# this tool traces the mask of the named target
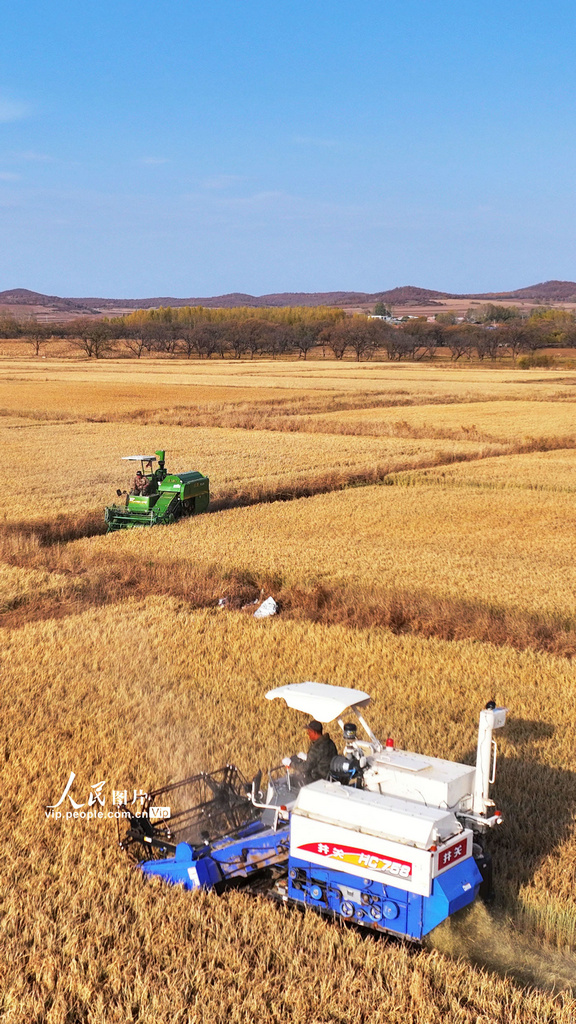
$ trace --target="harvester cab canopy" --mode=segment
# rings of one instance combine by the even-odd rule
[[[277,697],[283,698],[288,706],[305,713],[313,719],[325,724],[337,719],[342,731],[345,732],[346,727],[342,717],[345,710],[349,709],[354,713],[369,738],[369,744],[364,744],[367,753],[374,753],[382,749],[382,745],[374,734],[361,714],[360,709],[368,706],[372,698],[363,691],[310,681],[297,684],[289,684],[267,692],[265,697],[271,700]]]
[[[140,462],[142,470],[143,472],[145,464],[149,464],[151,468],[151,464],[157,461],[157,456],[155,455],[152,456],[148,455],[134,455],[130,456],[121,457],[123,461]]]
[[[280,697],[284,699],[289,707],[306,713],[312,718],[324,723],[328,723],[340,717],[347,708],[367,707],[371,700],[370,696],[362,691],[310,681],[301,683],[289,684],[266,692],[266,698],[270,700]]]

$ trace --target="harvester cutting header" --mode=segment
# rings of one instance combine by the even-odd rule
[[[109,532],[137,527],[172,523],[182,517],[201,513],[207,510],[209,503],[209,479],[198,471],[175,474],[168,473],[165,467],[165,450],[157,450],[154,455],[135,455],[123,457],[123,461],[140,464],[130,493],[117,489],[117,496],[127,495],[125,505],[114,504],[105,509],[105,520]],[[157,469],[152,467],[157,461]]]
[[[504,726],[507,712],[490,701],[480,715],[476,766],[472,766],[396,749],[391,738],[382,745],[361,714],[371,698],[362,691],[312,682],[284,685],[265,694],[268,699],[283,698],[288,706],[312,716],[312,733],[322,732],[323,724],[337,720],[344,738],[344,752],[333,757],[327,777],[306,782],[306,772],[297,771],[307,756],[300,753],[269,772],[266,795],[261,791],[262,771],[248,785],[234,765],[185,779],[148,795],[139,816],[129,812],[129,829],[120,846],[157,856],[140,864],[143,872],[192,889],[222,889],[242,885],[282,902],[302,906],[379,931],[419,941],[446,918],[491,891],[491,861],[483,846],[483,836],[503,820],[488,792],[494,779],[496,759],[493,731]],[[169,819],[154,821],[154,807],[171,804]],[[343,721],[346,708],[357,721]],[[358,738],[358,724],[366,735]]]

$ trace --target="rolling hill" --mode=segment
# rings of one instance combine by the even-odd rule
[[[127,299],[96,297],[66,298],[44,294],[21,288],[0,291],[0,306],[44,307],[78,315],[110,310],[166,307],[197,306],[230,308],[239,306],[260,307],[297,306],[345,306],[373,304],[379,301],[394,305],[436,305],[450,299],[491,300],[517,300],[547,304],[557,302],[576,302],[576,282],[552,280],[512,291],[460,294],[427,289],[409,285],[373,293],[346,291],[322,292],[298,292],[274,293],[258,296],[242,293],[230,293],[216,296],[179,298],[168,296],[137,299]]]

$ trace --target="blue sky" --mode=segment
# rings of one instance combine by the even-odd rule
[[[4,0],[0,13],[0,288],[25,287],[57,295],[128,297],[353,289],[375,291],[408,283],[455,291],[508,290],[549,278],[576,279],[575,173],[576,169],[576,9],[573,3],[506,0],[333,0],[211,0],[210,4],[189,0]]]

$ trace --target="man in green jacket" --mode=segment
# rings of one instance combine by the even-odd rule
[[[311,720],[306,727],[310,742],[310,746],[307,755],[301,754],[285,759],[283,763],[294,770],[301,784],[305,785],[320,779],[329,779],[331,760],[338,752],[336,746],[330,736],[323,732],[323,726],[318,720]]]

